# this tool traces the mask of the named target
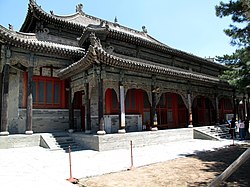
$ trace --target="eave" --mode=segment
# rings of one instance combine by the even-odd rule
[[[69,46],[51,42],[41,41],[37,40],[36,35],[37,34],[31,33],[22,33],[9,30],[0,25],[0,40],[4,43],[15,47],[24,49],[35,52],[41,52],[43,53],[57,55],[65,57],[80,58],[85,55],[85,50],[81,48],[77,47]]]
[[[170,66],[165,65],[161,65],[154,63],[150,62],[146,62],[139,59],[127,59],[120,57],[115,54],[111,54],[107,52],[100,47],[96,47],[90,46],[89,49],[84,57],[78,61],[74,63],[68,67],[61,70],[58,75],[61,79],[66,79],[71,77],[81,72],[90,69],[94,64],[101,63],[119,69],[149,74],[162,76],[165,77],[175,77],[179,79],[200,81],[204,83],[210,83],[217,84],[221,81],[217,77],[213,77],[202,74],[199,74],[195,72],[186,71],[178,68],[174,68]]]
[[[26,16],[25,20],[20,30],[20,32],[30,32],[30,24],[31,26],[35,18],[41,20],[47,23],[51,23],[52,24],[57,25],[63,28],[69,28],[78,32],[82,32],[83,27],[79,24],[71,23],[58,18],[57,17],[47,13],[39,6],[38,6],[34,0],[29,0],[30,4],[29,2],[28,12]]]

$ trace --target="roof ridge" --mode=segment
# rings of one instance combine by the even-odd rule
[[[66,22],[70,24],[76,25],[82,27],[83,27],[83,25],[74,23],[74,22],[68,20],[64,20],[67,18],[80,16],[92,19],[93,20],[100,22],[104,22],[110,26],[114,27],[114,28],[118,27],[118,28],[126,30],[132,33],[135,33],[145,37],[145,38],[148,37],[156,43],[167,46],[167,45],[160,42],[153,37],[143,31],[141,31],[122,25],[121,25],[118,23],[114,23],[110,21],[99,18],[85,13],[81,11],[82,12],[77,12],[71,15],[62,15],[50,14],[41,8],[41,6],[37,6],[39,5],[33,0],[30,0],[30,4],[29,5],[31,9],[35,8],[36,9],[42,13],[43,15],[47,16],[52,19],[55,19],[59,21]]]

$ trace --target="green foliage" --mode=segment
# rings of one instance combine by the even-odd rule
[[[232,45],[247,46],[249,46],[250,41],[249,38],[249,31],[250,33],[249,26],[250,28],[249,19],[250,14],[249,16],[250,9],[249,0],[239,0],[235,1],[231,0],[227,3],[220,2],[220,5],[215,6],[216,12],[216,16],[222,18],[227,16],[231,16],[231,18],[234,24],[231,24],[228,29],[225,29],[224,32],[232,39],[231,42]]]
[[[223,75],[220,76],[221,79],[224,80],[228,81],[230,84],[234,86],[238,89],[243,92],[246,86],[250,85],[250,58],[249,47],[245,47],[247,48],[242,48],[237,50],[231,55],[225,55],[222,57],[217,57],[217,60],[224,63],[228,68],[228,70],[224,71]]]
[[[228,68],[220,78],[227,81],[232,85],[236,87],[239,91],[244,92],[246,87],[250,87],[250,0],[230,0],[228,3],[220,2],[220,4],[215,7],[216,11],[216,16],[222,18],[230,15],[233,23],[229,27],[229,28],[224,30],[225,34],[232,38],[231,44],[240,47],[233,54],[229,55],[225,55],[222,57],[217,57],[218,61],[225,64]]]

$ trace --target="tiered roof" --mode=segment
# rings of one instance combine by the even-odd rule
[[[117,23],[110,22],[84,13],[83,11],[79,11],[74,14],[71,15],[61,16],[53,14],[49,14],[43,10],[40,6],[38,6],[34,0],[30,0],[28,11],[25,21],[20,30],[20,31],[27,32],[33,20],[33,15],[34,15],[38,18],[45,21],[46,22],[61,26],[62,28],[66,28],[72,30],[77,30],[81,31],[86,27],[93,25],[99,25],[104,24],[102,23],[108,24],[110,29],[118,31],[122,33],[131,35],[144,40],[153,42],[158,44],[165,45],[143,32],[144,31],[139,31],[120,25]]]
[[[59,44],[45,41],[41,41],[37,39],[37,35],[33,33],[24,33],[6,29],[6,28],[0,25],[0,41],[13,46],[18,47],[32,51],[37,51],[46,53],[51,54],[56,54],[62,56],[78,57],[78,58],[83,56],[85,54],[85,50],[81,48],[77,47]]]
[[[218,83],[219,79],[216,77],[209,76],[175,67],[159,64],[149,61],[117,54],[113,52],[109,52],[102,48],[101,44],[97,42],[91,43],[87,52],[83,48],[38,40],[38,39],[36,34],[16,32],[6,29],[1,26],[0,29],[0,41],[19,47],[33,51],[40,51],[48,53],[81,58],[80,60],[72,64],[59,72],[59,76],[63,78],[67,78],[75,74],[85,70],[92,66],[95,63],[100,62],[110,66],[122,69],[131,70],[144,73],[155,74],[163,76],[174,76],[179,78],[183,78],[191,80],[196,80],[214,83]],[[107,37],[134,44],[148,48],[157,51],[159,51],[189,60],[195,61],[224,69],[225,67],[221,65],[185,52],[172,48],[156,40],[144,31],[138,31],[122,26],[117,23],[110,22],[88,15],[81,11],[81,10],[74,14],[69,16],[58,16],[53,14],[48,14],[39,7],[34,0],[30,0],[28,12],[24,23],[21,29],[24,32],[28,32],[31,25],[35,23],[33,18],[42,20],[45,22],[59,26],[71,30],[77,30],[83,32],[81,37],[79,43],[83,43],[85,39],[91,37],[96,39],[94,33],[99,34],[105,34]]]
[[[172,48],[158,41],[152,37],[145,31],[138,31],[121,25],[117,23],[110,22],[87,14],[80,10],[74,14],[65,16],[61,16],[53,14],[49,14],[43,10],[40,6],[38,6],[34,0],[30,0],[28,12],[24,23],[22,26],[21,31],[27,32],[33,20],[33,15],[38,18],[45,22],[57,25],[63,28],[66,28],[70,30],[75,30],[83,32],[83,38],[89,30],[95,30],[95,32],[106,32],[108,37],[135,44],[140,46],[144,46],[148,48],[166,53],[180,57],[189,60],[208,64],[212,66],[219,67],[223,69],[226,68],[222,65],[211,61],[183,51]]]

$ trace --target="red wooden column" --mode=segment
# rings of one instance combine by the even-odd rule
[[[188,115],[189,113],[188,127],[192,128],[193,127],[192,120],[192,100],[191,95],[189,92],[187,96],[188,102]]]
[[[11,56],[7,54],[11,52],[10,51],[5,55],[7,56],[6,63],[4,66],[3,71],[3,76],[2,93],[2,98],[1,115],[1,130],[0,134],[1,136],[5,136],[9,135],[8,128],[8,108],[9,84],[9,67],[10,69],[9,62],[9,57]]]
[[[32,128],[32,124],[33,108],[33,98],[32,94],[33,86],[32,87],[33,83],[33,79],[32,81],[33,75],[33,67],[28,67],[28,82],[27,95],[27,99],[26,116],[26,129],[25,134],[29,135],[33,134]],[[31,60],[33,61],[33,55],[29,58],[32,58]]]
[[[172,93],[170,94],[172,98],[172,105],[173,119],[174,127],[172,128],[176,128],[180,127],[179,121],[178,110],[179,112],[178,107],[178,99],[179,95],[175,93]]]

